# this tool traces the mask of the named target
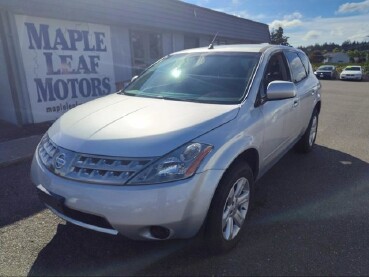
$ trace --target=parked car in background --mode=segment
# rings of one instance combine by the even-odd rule
[[[321,106],[320,82],[314,75],[308,57],[301,51],[290,47],[262,44],[258,45],[230,45],[186,50],[166,56],[146,70],[122,91],[81,105],[66,113],[56,121],[43,137],[36,150],[32,164],[32,179],[42,200],[50,210],[65,220],[88,229],[111,234],[120,234],[133,239],[161,240],[193,237],[203,225],[209,247],[218,251],[231,249],[240,238],[254,197],[255,182],[289,150],[295,145],[301,152],[308,152],[313,149],[318,127],[318,118]]]
[[[357,80],[361,81],[363,78],[363,74],[362,67],[360,66],[354,65],[356,66],[348,66],[341,72],[340,77],[341,80]]]
[[[331,65],[322,65],[314,72],[315,76],[320,79],[337,79],[338,75],[338,73],[335,66]]]

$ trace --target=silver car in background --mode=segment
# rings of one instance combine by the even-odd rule
[[[206,240],[211,249],[221,251],[231,249],[241,237],[241,233],[248,226],[245,222],[254,198],[255,182],[287,152],[294,146],[302,152],[308,152],[313,149],[318,127],[318,118],[321,107],[320,85],[305,54],[301,51],[290,47],[263,44],[259,45],[232,45],[186,50],[168,55],[147,69],[126,88],[119,92],[81,105],[68,112],[56,121],[43,137],[35,152],[31,172],[32,178],[41,199],[51,211],[67,221],[89,229],[111,234],[121,234],[132,239],[159,240],[194,237],[203,226]]]
[[[337,79],[338,75],[338,73],[336,67],[332,65],[322,65],[314,72],[315,76],[319,79],[329,79],[333,80]]]

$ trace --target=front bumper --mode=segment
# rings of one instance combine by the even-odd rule
[[[42,193],[62,198],[65,209],[59,209],[55,206],[46,202],[47,207],[60,217],[70,222],[92,230],[113,234],[119,233],[131,239],[156,239],[149,230],[153,226],[164,227],[170,231],[168,238],[188,238],[194,236],[199,230],[205,219],[216,187],[224,172],[223,170],[211,170],[196,174],[191,178],[184,180],[157,185],[125,186],[103,185],[86,183],[67,179],[54,175],[41,164],[37,154],[33,157],[31,172],[32,181]],[[107,226],[97,226],[90,220],[83,219],[94,217],[105,220],[108,224]]]

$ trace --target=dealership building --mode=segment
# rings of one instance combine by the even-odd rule
[[[21,125],[55,120],[66,111],[85,102],[114,92],[123,87],[135,75],[139,74],[145,68],[167,54],[184,49],[207,46],[218,33],[214,44],[269,43],[269,30],[267,25],[175,0],[6,0],[0,0],[0,120]]]

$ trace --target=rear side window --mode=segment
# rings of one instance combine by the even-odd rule
[[[308,75],[310,72],[310,62],[308,58],[305,54],[301,53],[298,53],[298,55],[302,61],[303,64]],[[335,68],[331,67],[330,70],[332,70]]]
[[[289,63],[291,71],[292,79],[293,82],[295,83],[299,82],[305,78],[307,77],[307,72],[306,74],[305,68],[300,58],[297,54],[296,52],[287,51],[285,54]]]

